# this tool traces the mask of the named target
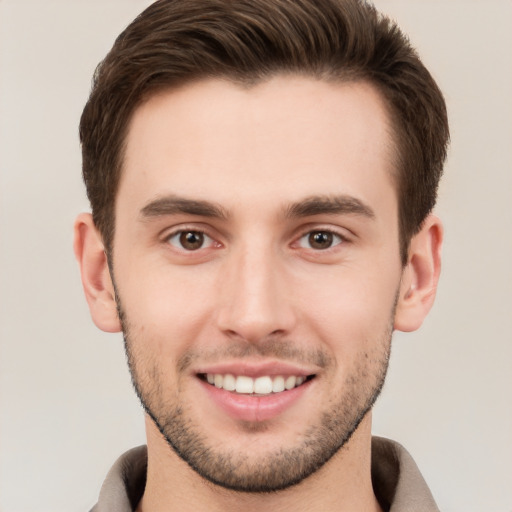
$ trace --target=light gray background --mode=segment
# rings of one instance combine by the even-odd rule
[[[120,336],[102,334],[91,324],[72,251],[72,226],[75,214],[88,208],[81,180],[77,125],[95,66],[110,47],[116,34],[149,2],[141,0],[33,0],[0,0],[0,493],[1,512],[44,512],[85,511],[94,503],[104,475],[116,457],[127,448],[144,442],[142,413],[129,383]],[[512,3],[508,1],[379,0],[376,5],[396,19],[413,41],[445,93],[451,119],[452,145],[437,211],[445,221],[446,235],[443,272],[436,305],[420,332],[396,336],[389,379],[375,412],[375,432],[401,441],[414,455],[443,511],[512,512],[512,101]]]

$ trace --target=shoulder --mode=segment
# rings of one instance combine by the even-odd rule
[[[372,442],[372,480],[376,496],[383,507],[391,512],[403,512],[413,510],[417,512],[440,512],[430,491],[415,462],[407,450],[397,442],[379,437],[373,437]]]
[[[146,480],[147,458],[147,446],[139,446],[128,451],[118,458],[108,473],[102,486],[99,496],[98,503],[92,508],[90,512],[132,512],[136,507],[142,496]]]

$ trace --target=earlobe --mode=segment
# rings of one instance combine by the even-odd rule
[[[425,221],[421,229],[411,240],[407,265],[404,269],[396,310],[394,328],[403,332],[414,331],[420,327],[431,308],[435,298],[441,267],[441,253],[443,234],[442,222],[434,215],[429,215]]]
[[[118,332],[122,329],[117,311],[114,288],[108,267],[108,263],[101,236],[94,224],[90,214],[83,213],[77,217],[74,227],[74,250],[80,269],[83,288],[92,318],[97,327],[106,332]]]

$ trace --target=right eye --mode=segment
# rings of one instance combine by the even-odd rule
[[[203,232],[192,230],[180,230],[169,236],[167,240],[171,245],[181,250],[190,251],[196,251],[203,248],[215,246],[215,241]]]

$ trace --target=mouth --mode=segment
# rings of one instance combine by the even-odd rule
[[[316,375],[265,375],[254,377],[243,375],[236,375],[228,373],[201,373],[197,375],[201,380],[216,388],[226,391],[241,395],[258,396],[258,397],[281,393],[292,390],[301,386],[313,379]]]
[[[212,364],[207,367],[197,368],[195,372],[196,381],[204,391],[208,403],[213,404],[212,418],[220,411],[228,417],[236,421],[249,422],[253,424],[285,417],[295,418],[297,414],[303,414],[304,408],[299,406],[308,403],[318,387],[316,383],[320,376],[315,367],[311,367],[279,361],[230,361],[222,363]]]

